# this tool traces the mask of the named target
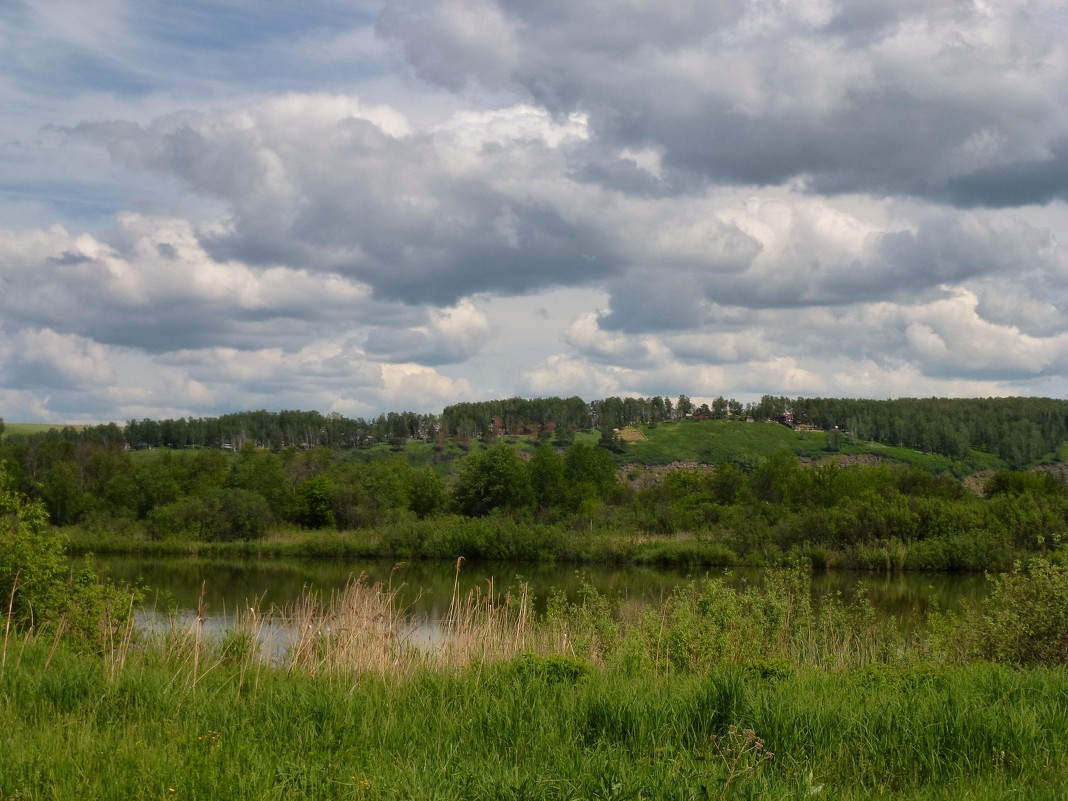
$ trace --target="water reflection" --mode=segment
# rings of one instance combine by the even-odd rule
[[[424,561],[354,561],[268,558],[246,559],[204,559],[192,557],[147,558],[132,556],[103,556],[96,561],[114,579],[143,582],[149,589],[146,618],[178,614],[179,620],[194,621],[198,609],[203,609],[208,629],[219,632],[229,626],[238,610],[254,609],[264,614],[295,601],[308,590],[325,596],[340,589],[352,578],[365,575],[371,583],[380,582],[396,591],[401,608],[432,627],[447,611],[457,580],[462,594],[474,590],[504,594],[527,582],[535,598],[535,611],[542,612],[550,591],[560,591],[576,602],[587,585],[615,600],[636,603],[659,603],[681,584],[708,576],[724,578],[730,585],[760,584],[766,571],[754,568],[677,570],[637,567],[581,566],[550,564],[466,563],[458,573],[452,563]],[[895,617],[909,628],[919,625],[932,608],[950,610],[985,597],[990,584],[980,575],[910,574],[890,575],[848,571],[834,571],[813,575],[813,594],[818,597],[837,592],[848,599],[863,591],[879,614]]]

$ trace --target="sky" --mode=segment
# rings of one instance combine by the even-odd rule
[[[755,399],[762,395],[886,398],[1068,395],[1068,7],[1060,0],[541,0],[1,0],[0,5],[0,416],[10,422],[100,422],[295,408],[366,418],[391,409],[436,412],[453,402],[503,397],[653,395]]]

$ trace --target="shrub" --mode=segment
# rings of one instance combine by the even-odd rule
[[[187,539],[207,541],[222,541],[260,539],[264,534],[271,520],[270,507],[266,499],[256,493],[241,489],[213,490],[200,497],[186,497],[153,509],[148,515],[148,529],[152,536],[158,539]]]
[[[980,606],[962,618],[959,635],[966,644],[966,650],[982,658],[1019,665],[1062,665],[1068,662],[1068,568],[1035,558],[1025,569],[1018,563],[1011,572],[1002,574],[995,579],[992,593]]]
[[[214,518],[214,510],[203,499],[195,497],[187,497],[155,507],[149,513],[146,519],[147,530],[154,539],[180,539],[207,540],[211,538],[211,533],[221,525]]]
[[[53,620],[61,614],[64,599],[63,582],[65,571],[63,543],[48,525],[47,513],[42,502],[30,500],[14,489],[14,483],[6,469],[6,464],[0,463],[0,600],[3,604],[3,611],[18,628],[30,628],[42,621]]]
[[[66,550],[60,534],[50,526],[43,503],[29,499],[17,492],[4,463],[0,463],[0,596],[7,621],[18,630],[60,629],[74,644],[101,647],[127,619],[133,603],[140,595],[124,587],[117,587],[99,578],[88,561],[72,574],[66,563]]]

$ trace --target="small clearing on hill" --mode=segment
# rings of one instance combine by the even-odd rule
[[[646,441],[647,437],[635,426],[628,426],[619,431],[619,437],[625,442],[630,443]]]

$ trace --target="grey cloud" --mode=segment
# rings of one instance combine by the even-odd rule
[[[5,377],[5,384],[9,386],[27,386],[40,387],[46,390],[55,391],[77,392],[82,381],[80,377],[63,370],[61,365],[47,361],[41,361],[31,358],[21,357],[5,365],[4,369]]]
[[[52,420],[99,422],[113,420],[115,415],[115,406],[114,399],[108,395],[107,387],[92,387],[80,382],[74,386],[59,388],[50,387],[47,397],[43,400],[42,405],[53,416]]]
[[[199,192],[221,198],[231,206],[227,225],[202,232],[201,242],[215,258],[262,264],[297,264],[337,272],[368,283],[379,298],[446,305],[476,291],[522,292],[558,284],[581,284],[618,270],[617,254],[594,226],[564,214],[548,199],[528,196],[524,187],[567,172],[564,157],[538,141],[523,138],[509,141],[507,148],[489,143],[479,148],[477,169],[455,170],[445,135],[390,136],[372,122],[350,118],[321,120],[300,131],[285,126],[286,99],[249,110],[237,117],[161,120],[147,128],[83,125],[80,132],[105,143],[117,159],[178,177]]]
[[[368,354],[386,361],[397,362],[415,362],[426,365],[437,366],[467,361],[478,349],[470,349],[459,343],[446,341],[434,336],[430,333],[410,330],[373,329],[369,334],[364,346]]]
[[[887,3],[882,0],[852,0],[839,4],[834,10],[833,16],[823,27],[823,33],[834,36],[843,36],[854,46],[864,46],[874,43],[884,36],[904,19],[925,12],[930,12],[934,5],[928,0],[898,0],[892,3]]]
[[[953,202],[965,206],[1021,206],[1031,204],[1045,204],[1055,200],[1068,200],[1068,138],[1063,138],[1050,145],[1050,157],[1024,161],[1017,161],[996,167],[981,169],[967,175],[953,178],[947,182],[946,193]]]
[[[808,307],[841,307],[881,301],[920,302],[946,297],[946,286],[979,285],[984,281],[1014,280],[1022,296],[1042,295],[1049,276],[1063,271],[1065,258],[1056,247],[1049,231],[1003,212],[969,212],[930,210],[913,214],[913,228],[871,233],[859,249],[853,250],[823,240],[821,233],[802,220],[777,233],[787,240],[774,257],[759,265],[754,263],[742,271],[717,271],[708,266],[674,270],[660,265],[633,268],[626,277],[606,284],[611,294],[610,312],[601,319],[604,328],[634,333],[681,330],[709,323],[709,310],[719,306],[747,309],[798,309]],[[1026,329],[1028,320],[1014,321]],[[1022,282],[1036,286],[1027,290]]]
[[[327,298],[303,298],[303,307],[295,302],[288,308],[283,305],[265,309],[243,309],[238,297],[214,300],[192,297],[182,292],[158,292],[151,305],[131,305],[128,300],[111,294],[108,286],[86,280],[64,283],[61,275],[30,282],[19,282],[24,288],[31,285],[38,298],[32,302],[1,303],[9,323],[33,326],[45,326],[57,331],[83,336],[104,344],[131,348],[151,353],[164,353],[178,349],[217,346],[256,348],[266,344],[293,345],[302,342],[314,329],[327,330],[337,326],[349,316],[349,310],[336,306]]]
[[[660,147],[677,184],[698,178],[744,184],[776,184],[797,178],[819,192],[899,193],[995,207],[1067,196],[1068,180],[1058,156],[1052,166],[1041,153],[1059,148],[1065,134],[1064,26],[1068,21],[1058,4],[1039,4],[1020,14],[1011,5],[982,9],[953,2],[842,3],[832,15],[821,15],[819,5],[765,6],[740,3],[612,6],[610,10],[596,4],[544,5],[503,1],[488,7],[515,36],[515,52],[506,63],[487,57],[499,47],[496,39],[454,24],[464,3],[437,3],[432,14],[417,21],[394,8],[381,27],[423,78],[455,88],[463,80],[520,91],[557,112],[585,111],[598,140],[607,146]],[[977,152],[970,143],[992,131],[999,143]],[[444,60],[441,54],[463,46],[464,59]]]
[[[415,363],[434,366],[465,362],[479,352],[494,335],[493,328],[484,313],[468,301],[453,308],[429,310],[419,324],[403,328],[395,324],[389,327],[381,326],[370,328],[364,344],[365,351],[375,359],[399,363]]]
[[[178,259],[178,252],[174,245],[165,242],[161,242],[156,245],[157,252],[163,257],[170,260]]]
[[[61,266],[67,266],[89,263],[93,260],[84,254],[73,251],[66,251],[59,255],[47,258],[49,263]]]
[[[601,317],[601,324],[606,330],[636,332],[681,330],[701,325],[707,316],[707,288],[691,274],[684,272],[658,271],[649,270],[638,272],[608,285],[611,301],[610,311]]]
[[[983,283],[977,288],[979,300],[977,310],[986,319],[998,324],[1016,327],[1025,333],[1035,337],[1052,336],[1068,332],[1068,295],[1063,288],[1055,288],[1043,275],[1028,271],[1012,278],[999,278]]]

